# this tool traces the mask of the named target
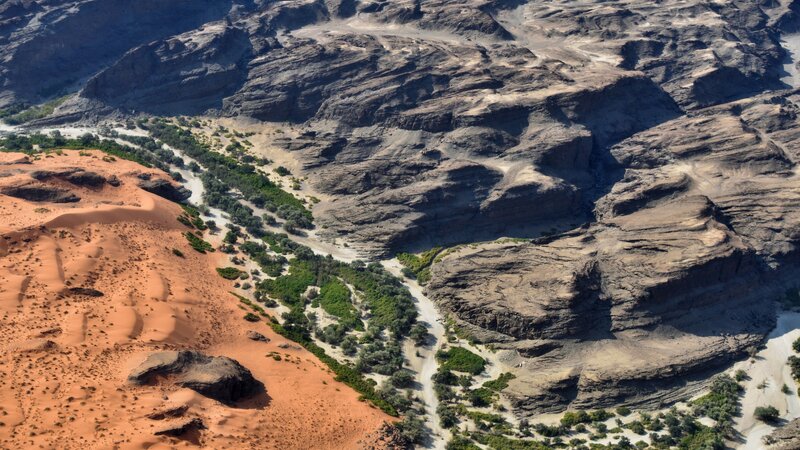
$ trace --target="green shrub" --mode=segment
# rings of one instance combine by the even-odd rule
[[[481,450],[481,448],[474,444],[471,440],[466,437],[458,435],[454,435],[448,442],[446,445],[445,450]]]
[[[175,256],[181,257],[179,258],[184,258],[185,256],[182,251],[179,250],[173,247],[172,252]]]
[[[488,381],[483,384],[483,387],[490,389],[494,391],[499,392],[507,388],[508,386],[508,382],[516,378],[515,374],[509,373],[502,373],[497,379]]]
[[[185,232],[184,235],[187,240],[192,248],[199,253],[214,252],[213,246],[209,243],[198,237],[194,234],[190,232]]]
[[[396,426],[399,430],[401,435],[411,442],[414,443],[421,443],[426,434],[425,429],[424,421],[415,414],[411,413],[405,416],[403,420],[397,423]]]
[[[452,347],[446,351],[441,350],[436,354],[437,358],[442,362],[441,367],[445,369],[477,375],[484,371],[486,362],[483,358],[462,347]]]
[[[590,423],[591,419],[589,415],[586,411],[582,411],[572,412],[565,412],[560,421],[563,426],[570,428],[578,424],[584,423],[582,424]]]
[[[631,412],[630,408],[623,406],[616,408],[616,414],[623,417],[626,417],[631,414]]]
[[[441,426],[446,429],[452,428],[458,424],[458,416],[453,408],[441,402],[437,407],[436,411],[439,417],[440,423]]]
[[[319,303],[325,312],[334,316],[340,318],[345,325],[349,327],[363,328],[358,317],[358,312],[353,305],[351,299],[351,293],[349,288],[337,278],[332,278],[322,286],[319,292]]]
[[[692,402],[694,414],[698,416],[706,416],[721,423],[725,423],[730,422],[738,410],[739,398],[742,388],[734,379],[726,375],[720,375],[713,380],[709,393]]]
[[[779,417],[779,411],[775,407],[771,406],[764,407],[757,407],[754,412],[754,416],[757,420],[765,422],[772,422],[776,421]]]
[[[494,392],[488,389],[484,388],[477,388],[479,389],[472,390],[468,392],[468,399],[473,406],[480,407],[484,407],[489,405],[493,402],[494,398]]]
[[[409,278],[416,278],[419,283],[425,285],[430,279],[430,271],[429,269],[435,258],[443,249],[440,247],[436,247],[419,255],[408,253],[399,253],[397,256],[398,260],[404,267],[404,274]]]
[[[244,317],[245,320],[251,322],[259,322],[261,319],[255,314],[251,313],[247,313]]]
[[[236,280],[243,276],[241,275],[246,275],[246,273],[234,267],[228,267],[224,268],[217,268],[216,270],[219,275],[224,278],[228,280]]]
[[[788,364],[790,367],[791,372],[794,379],[800,381],[800,357],[794,356],[790,356],[788,360]]]

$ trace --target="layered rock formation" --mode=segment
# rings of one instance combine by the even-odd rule
[[[612,157],[626,170],[623,177],[596,205],[596,221],[580,229],[530,242],[501,242],[455,249],[441,256],[433,268],[429,292],[477,338],[504,350],[502,358],[521,369],[509,392],[520,415],[558,408],[566,403],[578,408],[624,402],[654,406],[673,398],[664,389],[684,395],[693,391],[708,370],[725,364],[759,342],[773,325],[774,303],[795,280],[800,239],[800,188],[795,173],[800,130],[796,117],[798,96],[762,96],[700,111],[639,133],[611,148]]]
[[[800,449],[800,420],[794,420],[776,430],[764,439],[765,443],[772,449],[779,450],[796,450]]]

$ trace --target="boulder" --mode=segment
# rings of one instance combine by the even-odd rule
[[[151,179],[143,180],[137,185],[141,188],[149,192],[174,202],[183,202],[189,199],[191,192],[182,186],[177,186],[166,180],[158,178],[160,179]]]
[[[231,358],[207,356],[197,351],[168,351],[151,354],[147,359],[129,374],[128,381],[136,385],[145,385],[153,383],[161,379],[165,379],[179,386],[189,388],[205,396],[219,401],[223,403],[232,403],[255,394],[263,389],[263,384],[254,379],[250,371]]]
[[[258,332],[251,330],[247,332],[247,337],[252,340],[254,341],[263,342],[270,342],[270,339]]]

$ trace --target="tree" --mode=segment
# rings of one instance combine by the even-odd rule
[[[408,440],[414,443],[420,443],[425,435],[425,429],[423,420],[414,412],[409,412],[403,420],[396,425],[399,430],[401,435]]]
[[[448,429],[454,426],[458,423],[458,419],[454,409],[442,403],[437,406],[437,413],[439,417],[440,421],[440,425],[444,428]]]
[[[425,345],[429,334],[427,330],[426,326],[421,323],[416,323],[411,329],[409,334],[410,338],[414,341],[417,346],[421,346]]]
[[[765,407],[757,407],[754,412],[754,417],[758,420],[765,422],[773,422],[779,418],[779,411],[775,407],[771,406],[767,406]]]
[[[406,370],[401,370],[392,374],[389,379],[392,385],[398,388],[406,388],[411,387],[414,381],[414,376],[410,371]]]

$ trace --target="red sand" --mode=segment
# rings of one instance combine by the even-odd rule
[[[63,156],[44,157],[30,164],[15,163],[24,155],[0,153],[0,187],[26,180],[31,170],[79,167],[108,176],[116,173],[123,185],[93,190],[54,180],[46,182],[70,189],[83,199],[77,204],[34,203],[0,195],[0,448],[88,449],[93,448],[181,448],[199,445],[206,448],[353,449],[371,446],[370,439],[389,417],[364,402],[350,388],[335,381],[329,371],[312,354],[298,348],[282,349],[277,345],[287,341],[273,333],[266,324],[244,322],[245,309],[229,292],[233,286],[215,273],[214,268],[225,263],[220,254],[201,255],[190,248],[181,233],[187,229],[176,220],[181,211],[177,205],[139,189],[135,175],[145,172],[166,176],[128,161],[102,161],[102,152],[80,157],[78,152],[65,152]],[[236,359],[266,386],[268,396],[231,408],[187,390],[171,386],[135,387],[126,384],[127,372],[155,350],[188,348]],[[153,435],[167,422],[146,418],[148,414],[181,405],[189,406],[185,417],[200,417],[209,429],[181,439]],[[103,291],[104,297],[91,298],[62,295],[67,287],[86,287]],[[269,343],[250,341],[244,334],[253,329],[272,339]],[[279,362],[267,354],[277,351],[282,357]],[[173,255],[172,248],[181,250],[186,258]]]

